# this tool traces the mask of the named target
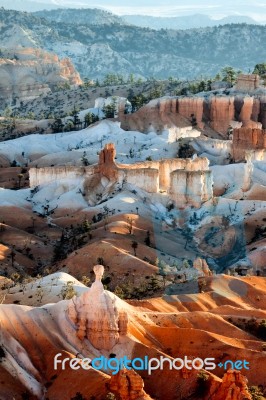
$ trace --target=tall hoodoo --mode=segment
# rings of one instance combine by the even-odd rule
[[[127,314],[122,310],[119,311],[116,306],[116,300],[115,296],[105,290],[101,281],[104,271],[104,267],[101,265],[97,265],[93,267],[96,279],[91,288],[79,297],[74,299],[68,308],[68,313],[69,317],[76,326],[76,336],[82,341],[86,338],[97,350],[111,350],[114,345],[118,343],[120,335],[125,335],[127,332]]]
[[[99,164],[100,166],[105,165],[113,165],[115,162],[115,158],[116,152],[115,147],[113,143],[108,143],[110,144],[106,144],[104,148],[101,151],[99,155]]]

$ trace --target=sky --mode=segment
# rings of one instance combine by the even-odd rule
[[[210,15],[215,18],[221,18],[227,15],[247,15],[258,20],[266,20],[266,0],[181,0],[136,0],[132,1],[120,0],[100,0],[96,1],[84,0],[49,0],[54,3],[64,6],[68,3],[84,6],[94,6],[107,9],[119,15],[126,14],[142,14],[158,16],[178,16],[199,13]]]
[[[229,15],[247,15],[259,21],[266,21],[266,0],[179,0],[120,0],[32,0],[36,5],[39,3],[46,3],[54,6],[69,7],[94,7],[106,9],[118,15],[129,14],[137,14],[159,16],[182,16],[200,13],[209,15],[216,19]],[[22,4],[28,0],[12,0],[18,3]],[[0,5],[5,2],[8,0],[0,0]]]

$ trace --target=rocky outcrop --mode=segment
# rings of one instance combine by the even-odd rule
[[[210,125],[212,129],[226,136],[228,129],[231,120],[234,120],[235,111],[234,104],[234,97],[230,96],[231,97],[212,97],[210,101]]]
[[[134,130],[146,133],[153,131],[157,132],[159,134],[168,129],[171,137],[171,141],[175,141],[179,138],[186,137],[196,137],[200,135],[200,132],[192,128],[191,119],[189,114],[189,119],[185,116],[182,116],[178,111],[178,99],[173,97],[165,97],[157,99],[151,101],[133,114],[124,114],[123,106],[120,108],[119,119],[121,122],[121,128],[125,130]],[[187,108],[187,113],[189,113],[189,105]]]
[[[228,370],[224,375],[221,383],[217,388],[211,387],[210,392],[212,394],[211,399],[214,400],[252,400],[252,397],[248,390],[247,383],[247,378],[242,375],[240,371],[232,370]],[[213,386],[216,386],[217,384],[215,381]]]
[[[243,103],[239,117],[239,119],[242,123],[242,127],[245,128],[255,128],[260,129],[262,128],[262,124],[260,122],[256,122],[258,121],[259,107],[259,100],[252,97],[244,97],[243,102]]]
[[[242,161],[246,159],[246,151],[257,150],[262,150],[266,149],[266,129],[241,128],[233,130],[233,157],[236,162]]]
[[[98,164],[99,170],[100,175],[102,175],[109,178],[109,179],[113,179],[117,178],[117,168],[115,162],[116,149],[113,143],[109,143],[100,151]]]
[[[112,375],[109,385],[110,391],[114,393],[117,399],[122,400],[152,400],[150,396],[144,391],[144,383],[140,375],[138,375],[133,369],[129,370],[124,368],[124,369],[119,371],[116,375]]]
[[[113,144],[106,144],[104,149],[100,152],[98,164],[85,167],[60,167],[31,168],[29,172],[30,182],[31,187],[57,180],[61,178],[78,178],[82,180],[86,198],[89,204],[93,205],[97,203],[97,194],[101,193],[101,201],[113,188],[114,184],[122,185],[129,184],[139,187],[149,193],[157,193],[161,190],[166,191],[170,199],[174,202],[177,207],[183,208],[190,204],[197,207],[211,198],[213,194],[212,185],[212,173],[209,169],[209,159],[198,157],[194,159],[169,159],[158,161],[149,161],[132,164],[131,165],[115,163],[115,148]]]
[[[202,98],[197,97],[195,98],[182,98],[178,99],[178,110],[179,114],[185,117],[191,121],[191,123],[194,118],[195,124],[201,129],[205,128],[204,127],[204,123],[202,122],[203,116],[203,111],[204,99]]]
[[[8,105],[14,105],[18,104],[22,101],[32,100],[42,94],[46,94],[57,85],[62,85],[65,83],[72,85],[77,85],[82,83],[79,75],[69,59],[65,59],[59,60],[58,56],[41,50],[28,48],[29,49],[14,49],[12,59],[7,57],[0,60],[0,108],[4,108]]]
[[[260,99],[260,115],[259,113],[260,120],[262,124],[262,128],[265,129],[266,129],[266,96],[261,96]]]
[[[155,370],[149,375],[144,371],[140,372],[145,380],[145,388],[141,378],[132,370],[114,372],[98,365],[98,370],[94,367],[76,370],[77,362],[73,364],[73,369],[69,366],[70,359],[78,359],[78,365],[85,359],[93,360],[103,355],[108,360],[112,353],[118,359],[125,357],[129,360],[145,357],[184,357],[187,353],[189,359],[196,357],[204,358],[211,356],[218,360],[221,355],[221,349],[228,360],[246,359],[253,368],[244,371],[249,380],[250,386],[263,384],[266,375],[261,365],[265,365],[265,355],[263,351],[254,351],[254,348],[261,349],[261,342],[258,338],[250,336],[242,329],[226,323],[224,317],[230,311],[232,317],[264,319],[266,303],[264,297],[266,282],[260,277],[236,277],[225,275],[205,278],[208,293],[166,296],[162,299],[157,298],[126,302],[102,288],[101,279],[103,270],[102,266],[96,266],[96,282],[89,288],[76,281],[75,288],[79,297],[61,301],[58,291],[72,281],[72,276],[62,276],[58,287],[54,276],[42,278],[42,289],[51,301],[43,301],[43,306],[31,307],[13,303],[14,296],[9,304],[0,304],[0,335],[1,351],[0,374],[1,378],[0,391],[0,399],[21,399],[23,392],[29,391],[29,397],[40,399],[68,400],[76,397],[78,391],[86,400],[95,397],[101,399],[106,398],[107,392],[111,391],[120,399],[149,399],[144,389],[157,399],[170,400],[174,399],[235,400],[251,400],[247,390],[247,381],[239,371],[228,371],[222,379],[212,373],[197,370],[183,369],[178,371],[168,367],[168,363],[164,361],[163,370]],[[86,336],[80,335],[78,321],[85,318],[89,321],[98,321],[97,332],[86,327]],[[38,302],[39,281],[27,283],[30,289],[34,285],[32,293],[24,286],[20,299],[28,299],[29,293],[36,294],[34,300]],[[100,344],[98,339],[110,335],[103,342],[108,350],[102,348],[98,350],[93,346]],[[118,342],[111,352],[108,346],[117,341],[117,329],[119,335]],[[258,305],[257,295],[261,298],[258,306],[254,309],[254,298]],[[55,369],[54,358],[57,354],[59,362]],[[79,313],[74,305],[80,304]],[[118,322],[112,317],[118,314]],[[191,340],[195,345],[191,351]],[[20,294],[20,284],[16,289]],[[61,364],[66,358],[65,367]],[[115,330],[110,322],[114,321]],[[206,344],[199,347],[198,343]]]
[[[184,208],[189,205],[196,207],[200,207],[201,204],[211,199],[212,197],[212,175],[211,171],[188,171],[179,170],[171,172],[171,180],[169,194],[170,192],[170,197],[178,208]]]
[[[77,337],[81,340],[88,339],[95,348],[101,350],[110,350],[118,343],[120,335],[126,335],[127,331],[127,316],[125,312],[118,310],[115,304],[115,298],[111,297],[109,292],[105,291],[101,281],[104,271],[104,267],[101,265],[96,265],[94,268],[96,279],[89,290],[77,298],[75,298],[68,308],[68,313],[69,317],[75,325],[77,330],[76,333]]]
[[[237,82],[235,86],[235,89],[239,91],[246,92],[251,92],[259,88],[260,84],[260,79],[259,75],[255,74],[239,74],[237,78]]]
[[[164,97],[159,99],[153,100],[133,114],[124,114],[124,110],[123,105],[120,109],[119,116],[121,123],[121,127],[126,130],[137,130],[146,133],[151,131],[155,131],[159,134],[165,130],[169,130],[169,141],[174,141],[183,137],[195,137],[200,135],[199,131],[209,126],[213,130],[219,133],[227,139],[231,128],[241,127],[258,128],[266,128],[266,96],[253,96],[237,94],[239,95],[221,96],[211,96],[207,98],[199,97]]]
[[[194,260],[193,265],[193,267],[198,271],[201,276],[212,276],[212,273],[205,259],[203,259],[199,257],[198,257]]]

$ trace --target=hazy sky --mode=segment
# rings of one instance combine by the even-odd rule
[[[247,15],[259,21],[266,21],[266,0],[179,0],[93,0],[30,0],[36,5],[40,3],[46,3],[54,6],[69,7],[94,7],[107,9],[119,15],[126,14],[142,14],[158,16],[180,16],[198,13],[210,15],[214,18],[221,18],[228,15]],[[6,6],[11,4],[22,5],[27,3],[27,0],[0,0],[0,5]],[[11,8],[17,8],[16,6]]]
[[[247,15],[257,19],[264,20],[266,19],[266,0],[198,0],[135,0],[131,1],[121,0],[100,0],[96,1],[90,0],[49,0],[53,3],[63,6],[69,5],[84,6],[94,6],[107,9],[116,13],[117,14],[144,14],[160,16],[167,16],[186,15],[198,13],[202,13],[211,15],[216,18],[219,18],[230,14]]]

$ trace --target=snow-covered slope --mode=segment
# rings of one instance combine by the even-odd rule
[[[69,164],[74,165],[82,165],[82,159],[84,152],[90,164],[98,162],[98,153],[106,143],[112,142],[116,145],[117,153],[117,161],[123,163],[131,163],[144,160],[148,157],[152,157],[155,161],[157,159],[175,157],[178,147],[178,143],[169,143],[169,134],[167,130],[159,136],[154,132],[147,134],[134,131],[125,131],[120,128],[120,123],[106,120],[82,130],[65,133],[42,135],[36,134],[0,143],[0,155],[7,157],[11,163],[14,159],[21,165],[28,162],[32,165],[44,166]]]

